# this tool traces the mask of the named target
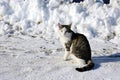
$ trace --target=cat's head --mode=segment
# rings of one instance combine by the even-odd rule
[[[71,26],[72,24],[67,25],[63,25],[59,23],[58,24],[60,34],[65,35],[66,32],[70,32],[71,30]]]

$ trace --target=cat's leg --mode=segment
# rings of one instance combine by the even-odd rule
[[[63,60],[65,60],[65,62],[68,58],[70,54],[70,51],[65,50],[65,55],[64,53]]]
[[[64,60],[66,61],[68,58],[70,54],[70,47],[71,45],[69,41],[67,44],[66,42],[64,46],[65,48],[65,53],[63,59]]]

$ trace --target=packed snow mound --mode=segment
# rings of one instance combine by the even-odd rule
[[[56,35],[58,35],[58,29],[57,24],[59,23],[64,24],[68,24],[72,23],[72,30],[74,30],[76,32],[85,34],[88,38],[95,38],[95,37],[103,39],[109,40],[120,37],[120,6],[119,2],[112,2],[112,4],[106,5],[101,2],[94,2],[94,0],[85,0],[84,2],[78,3],[71,3],[71,4],[67,2],[63,3],[61,3],[61,0],[0,0],[0,35],[27,35],[49,37],[49,38],[53,37],[57,38]]]

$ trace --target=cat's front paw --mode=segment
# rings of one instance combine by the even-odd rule
[[[68,59],[63,57],[63,60],[66,61],[68,61],[66,60]]]

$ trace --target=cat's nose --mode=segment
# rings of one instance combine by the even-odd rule
[[[66,30],[64,33],[64,36],[67,32]]]

